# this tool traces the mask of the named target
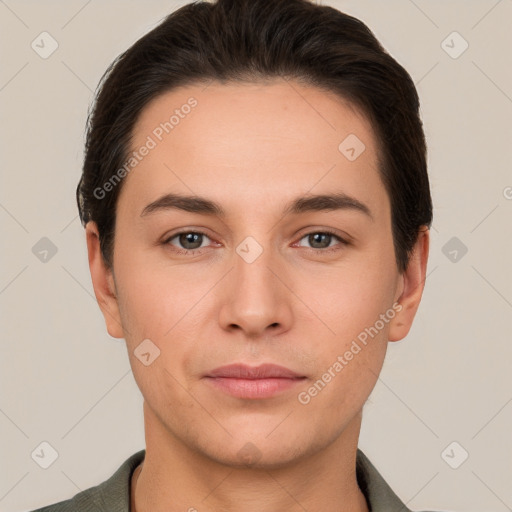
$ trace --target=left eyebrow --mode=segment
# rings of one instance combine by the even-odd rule
[[[355,198],[344,193],[340,193],[316,195],[305,196],[297,198],[283,210],[283,216],[290,214],[298,214],[313,211],[324,211],[347,210],[352,210],[360,212],[367,216],[373,221],[374,219],[371,210],[367,205]]]
[[[373,221],[374,218],[369,207],[357,199],[346,194],[341,193],[302,196],[295,199],[284,208],[282,215],[299,214],[314,211],[352,210],[360,212],[367,216]],[[139,217],[143,217],[159,211],[165,211],[171,209],[176,209],[194,213],[213,216],[226,217],[226,213],[221,205],[209,199],[198,196],[189,196],[173,193],[169,193],[164,195],[147,205],[142,211]]]

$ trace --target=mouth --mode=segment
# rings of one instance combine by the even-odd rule
[[[257,367],[253,367],[242,364],[233,364],[217,368],[209,373],[203,378],[216,389],[224,392],[236,397],[246,399],[258,399],[269,398],[279,393],[291,389],[307,378],[285,367],[272,364],[264,364]]]

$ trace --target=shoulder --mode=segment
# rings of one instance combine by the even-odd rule
[[[142,462],[145,456],[145,450],[141,450],[128,458],[123,463],[111,477],[100,484],[82,491],[69,499],[40,508],[30,512],[123,512],[129,512],[130,488],[130,481],[132,473],[139,463]]]

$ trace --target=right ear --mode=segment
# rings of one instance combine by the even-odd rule
[[[99,234],[97,226],[94,221],[90,221],[85,225],[89,265],[94,291],[98,303],[104,317],[108,333],[115,338],[122,338],[124,337],[114,279],[112,270],[108,268],[104,261],[100,248]]]

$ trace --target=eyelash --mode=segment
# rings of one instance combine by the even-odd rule
[[[350,243],[331,230],[327,229],[317,231],[312,231],[303,235],[299,240],[299,242],[306,237],[315,234],[323,234],[332,236],[339,241],[341,246],[346,246]],[[184,230],[173,234],[162,242],[162,245],[167,246],[171,246],[170,241],[182,234],[196,234],[205,236],[210,238],[206,233],[192,230]],[[307,250],[312,251],[317,254],[322,254],[335,252],[344,248],[335,246],[323,249],[319,249],[304,247]],[[195,249],[191,250],[174,248],[171,250],[178,254],[187,256],[190,255],[202,254],[202,249]]]

